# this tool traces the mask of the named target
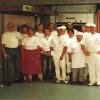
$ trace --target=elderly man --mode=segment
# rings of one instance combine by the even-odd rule
[[[23,39],[22,38],[21,34],[18,32],[14,31],[14,24],[11,22],[10,21],[7,25],[7,32],[3,33],[2,40],[2,49],[4,58],[6,63],[6,67],[7,81],[7,85],[10,86],[13,80],[12,73],[13,73],[12,70],[14,66],[15,68],[14,67],[15,71],[15,80],[17,81],[19,78],[19,61],[18,52],[19,40]]]
[[[100,34],[96,32],[96,25],[95,24],[91,24],[90,27],[90,32],[92,33],[89,34],[82,40],[81,45],[83,52],[87,57],[87,61],[89,68],[89,79],[90,83],[88,85],[90,86],[95,84],[96,82],[100,87]]]

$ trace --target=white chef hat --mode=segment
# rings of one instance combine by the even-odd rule
[[[61,26],[61,28],[66,30],[66,26],[62,25],[64,26]]]
[[[89,26],[95,27],[97,26],[93,23]]]
[[[56,28],[58,29],[62,29],[61,25],[60,27]]]
[[[83,33],[79,31],[79,32],[76,33],[76,35],[83,35]]]
[[[90,27],[92,25],[90,23],[86,23],[86,25],[84,25]]]

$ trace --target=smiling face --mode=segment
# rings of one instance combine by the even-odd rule
[[[23,29],[23,33],[27,33],[27,28],[25,26]]]
[[[23,34],[27,34],[28,30],[28,26],[26,24],[21,26],[21,31]]]
[[[67,27],[69,29],[73,29],[73,23],[72,22],[68,22]]]
[[[74,36],[74,30],[68,30],[68,34],[70,38]]]
[[[90,26],[86,26],[86,32],[90,32]]]
[[[84,35],[76,35],[77,41],[80,42],[82,40],[83,36]]]
[[[54,23],[50,23],[49,28],[51,32],[55,30],[55,26]]]
[[[60,29],[57,29],[58,36],[59,36],[63,35],[63,31],[60,27]]]
[[[82,26],[81,29],[82,32],[86,32],[86,26]]]
[[[11,21],[9,24],[8,22],[7,28],[9,32],[13,32],[14,30],[14,25]]]
[[[34,33],[33,28],[29,28],[28,31],[28,36],[31,37],[35,34]]]
[[[38,32],[42,33],[43,31],[43,25],[41,24],[39,24],[37,30]]]
[[[92,34],[96,32],[96,27],[91,26],[90,29],[90,30]]]
[[[44,31],[44,35],[47,37],[50,36],[50,30],[49,29],[45,29]]]

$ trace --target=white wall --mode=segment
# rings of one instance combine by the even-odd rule
[[[4,14],[4,29],[6,32],[6,27],[8,22],[13,22],[15,24],[15,28],[17,28],[18,25],[26,24],[33,27],[34,25],[34,17],[30,16],[26,16],[18,15],[14,15]]]
[[[90,23],[95,23],[95,13],[88,13],[87,16],[87,22]]]

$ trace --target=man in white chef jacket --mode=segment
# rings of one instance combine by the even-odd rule
[[[89,68],[89,79],[90,83],[88,85],[90,86],[96,84],[99,86],[100,86],[100,34],[96,32],[96,25],[95,24],[91,24],[90,29],[91,34],[89,34],[83,39],[81,43],[81,47],[83,51],[83,52],[87,57],[87,61]]]
[[[71,62],[70,64],[69,59],[68,52],[66,50],[65,57],[65,63],[67,74],[67,78],[66,76],[67,81],[70,81],[71,69]],[[63,36],[67,42],[68,44],[69,42],[68,43],[69,38],[66,28],[67,27],[63,25],[64,26],[61,26],[62,31],[63,29]]]
[[[84,39],[89,33],[90,35],[90,26],[91,24],[90,23],[86,23],[85,27],[84,25],[85,30],[84,28],[85,32],[83,31],[82,30],[83,36]],[[86,65],[85,70],[84,79],[87,83],[89,73],[88,69],[87,56],[86,58]]]
[[[53,52],[52,50],[51,54],[53,57],[54,64],[55,66],[56,78],[57,78],[56,82],[59,83],[60,83],[61,79],[64,83],[67,83],[66,78],[66,74],[65,59],[65,53],[67,49],[67,43],[64,38],[63,35],[63,31],[60,26],[59,28],[58,26],[57,31],[57,38],[51,40],[51,45],[53,49]],[[61,72],[60,70],[61,67]]]

